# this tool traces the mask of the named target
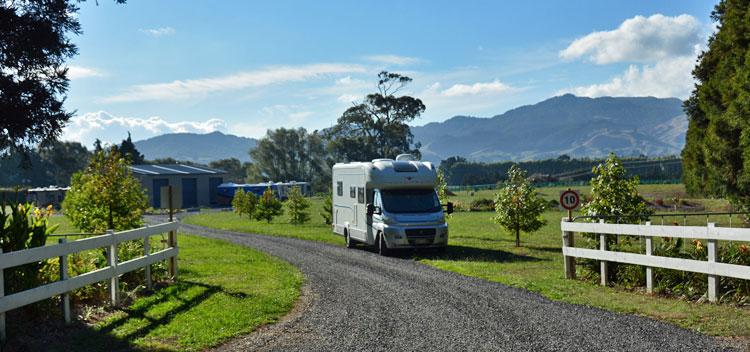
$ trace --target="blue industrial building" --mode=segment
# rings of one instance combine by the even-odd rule
[[[158,208],[166,207],[166,200],[161,199],[161,187],[173,186],[173,192],[179,192],[182,203],[182,208],[192,208],[204,206],[214,206],[219,205],[218,187],[222,184],[226,175],[226,171],[199,166],[195,166],[176,164],[141,164],[129,166],[133,175],[139,179],[148,196],[151,207]]]

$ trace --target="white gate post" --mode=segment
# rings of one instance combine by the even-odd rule
[[[600,264],[600,274],[601,278],[600,282],[602,286],[607,286],[608,282],[608,262],[601,259]],[[600,244],[600,251],[607,251],[607,234],[599,234]],[[605,220],[600,218],[599,224],[603,224]]]
[[[145,267],[145,276],[146,286],[150,291],[152,288],[151,270],[151,266],[150,264]],[[149,235],[145,235],[147,236],[144,236],[144,256],[148,257],[149,255],[150,257],[150,239]]]
[[[111,302],[112,306],[117,306],[119,302],[119,280],[117,272],[118,253],[114,230],[109,229],[111,230],[107,230],[107,235],[111,236],[111,243],[108,250],[109,264],[113,271],[113,275],[110,281],[110,288]]]
[[[576,272],[575,267],[575,257],[567,256],[563,253],[564,259],[564,263],[565,277],[568,279],[575,279]],[[563,231],[562,234],[563,248],[563,252],[566,247],[574,247],[574,232],[567,231]],[[567,222],[570,220],[566,217],[562,218],[562,222]]]
[[[71,324],[70,295],[68,291],[62,294],[62,310],[65,324]],[[68,280],[69,276],[68,271],[68,266],[67,253],[59,257],[59,263],[60,281]],[[67,239],[63,238],[58,241],[61,244],[67,243]]]
[[[649,294],[653,293],[653,267],[646,267],[646,283],[647,291]],[[653,250],[653,245],[652,236],[645,236],[646,251],[646,255],[651,257]],[[647,226],[651,226],[651,222],[649,221],[644,224]]]
[[[718,294],[717,275],[708,275],[708,291],[707,293],[709,302],[716,302]],[[707,242],[707,250],[708,262],[711,263],[716,262],[717,256],[717,244],[715,239],[708,239]],[[708,223],[707,225],[709,234],[714,233],[715,223]]]

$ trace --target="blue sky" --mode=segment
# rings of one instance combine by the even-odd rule
[[[405,74],[415,79],[405,92],[424,100],[428,110],[414,125],[443,120],[456,115],[489,116],[567,92],[585,96],[650,96],[686,98],[693,83],[689,72],[713,27],[709,15],[715,3],[708,1],[558,1],[544,2],[452,1],[381,1],[375,2],[333,1],[283,1],[261,2],[239,1],[129,1],[125,6],[102,0],[83,3],[79,17],[85,34],[74,38],[81,52],[70,64],[71,85],[66,107],[78,111],[62,137],[91,145],[94,138],[117,142],[130,130],[135,141],[168,132],[222,132],[259,138],[271,127],[304,127],[310,130],[330,127],[347,107],[375,89],[377,72],[387,70]]]

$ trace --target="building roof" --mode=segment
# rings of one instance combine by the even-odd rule
[[[28,189],[28,192],[48,192],[63,191],[67,191],[71,188],[67,187],[62,187],[51,185],[47,187],[40,187]]]
[[[195,166],[176,164],[139,164],[130,166],[131,171],[135,174],[140,175],[209,175],[214,174],[219,175],[226,174],[226,171],[200,166]]]

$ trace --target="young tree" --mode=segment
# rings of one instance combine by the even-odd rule
[[[240,188],[235,191],[231,204],[234,212],[240,216],[241,216],[245,213],[246,195],[243,189]]]
[[[614,154],[610,154],[605,162],[594,167],[592,171],[596,176],[590,180],[592,200],[582,206],[583,213],[590,216],[604,216],[613,221],[628,222],[637,222],[641,220],[647,220],[652,211],[647,205],[645,201],[639,194],[637,188],[639,181],[638,176],[627,179],[627,172],[622,163]]]
[[[354,161],[371,160],[377,158],[393,158],[402,153],[410,153],[420,157],[419,143],[415,144],[412,150],[413,136],[410,130],[409,123],[420,116],[427,109],[421,100],[410,96],[394,96],[413,79],[409,77],[383,71],[378,76],[378,92],[367,95],[364,102],[353,106],[346,110],[338,120],[336,124],[325,132],[325,136],[328,141],[328,147],[336,161]]]
[[[246,192],[245,194],[243,206],[244,208],[243,212],[247,215],[250,220],[251,220],[255,217],[257,206],[258,208],[259,198],[252,192]]]
[[[333,209],[332,204],[332,194],[333,193],[329,192],[324,196],[324,202],[320,214],[324,221],[326,225],[331,225],[332,223],[332,219],[333,215],[332,210]]]
[[[495,209],[497,214],[493,219],[508,231],[513,231],[516,236],[516,247],[520,247],[520,232],[532,232],[536,231],[546,224],[546,221],[540,218],[546,207],[547,202],[537,194],[536,190],[526,178],[526,173],[516,165],[513,165],[508,172],[508,180],[504,187],[500,189],[495,198]]]
[[[750,42],[745,37],[750,31],[750,4],[746,0],[735,1],[721,0],[710,16],[716,24],[717,31],[709,38],[707,50],[700,55],[698,64],[692,72],[697,83],[691,95],[684,103],[684,110],[690,119],[683,153],[683,180],[689,192],[729,198],[735,205],[747,209],[750,205],[750,143],[750,105],[746,103],[750,98],[750,61],[746,59],[750,54]]]
[[[255,210],[255,218],[260,221],[261,220],[266,220],[269,224],[274,217],[283,214],[282,204],[276,197],[269,186],[259,199],[258,204]]]
[[[78,1],[64,0],[27,0],[25,1],[3,1],[0,5],[0,79],[0,156],[5,156],[12,149],[26,153],[34,144],[52,142],[59,136],[64,126],[73,115],[63,107],[68,86],[68,70],[64,62],[77,54],[77,49],[69,36],[81,34],[81,26],[78,17]],[[115,0],[121,4],[125,0]]]
[[[139,182],[131,173],[127,159],[123,158],[115,149],[110,150],[95,153],[86,169],[75,173],[72,177],[71,186],[63,202],[64,213],[76,227],[86,232],[103,232],[108,229],[124,230],[142,226],[142,216],[148,204],[146,195]]]
[[[447,184],[444,175],[443,171],[440,169],[438,169],[437,174],[437,182],[436,191],[441,204],[445,204],[448,202],[447,195]]]
[[[290,223],[295,224],[302,224],[310,220],[310,216],[308,210],[310,203],[302,194],[299,187],[295,186],[290,189],[288,197],[286,204],[289,214],[290,219]]]

